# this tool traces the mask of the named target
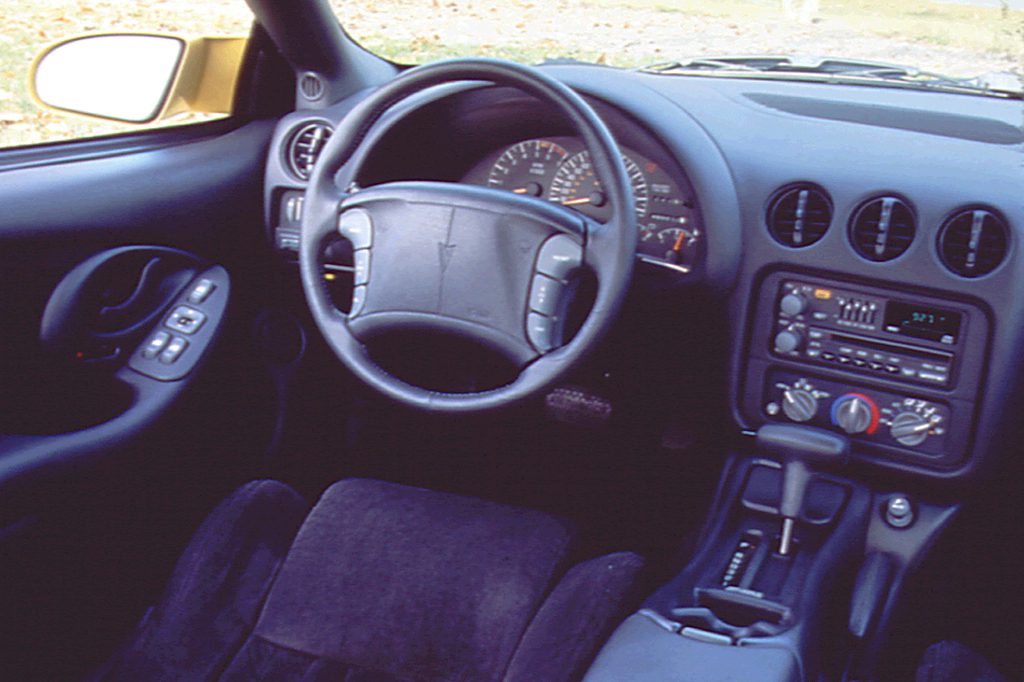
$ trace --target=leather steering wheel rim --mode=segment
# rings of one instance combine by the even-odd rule
[[[637,227],[631,185],[619,150],[609,130],[589,105],[570,88],[534,68],[503,60],[478,58],[448,60],[411,68],[364,99],[343,119],[322,151],[307,188],[299,253],[300,276],[311,314],[330,348],[359,379],[382,394],[404,405],[431,412],[464,413],[501,408],[541,394],[573,370],[610,328],[622,306],[631,280],[637,240]],[[350,240],[368,224],[375,235],[373,275],[379,283],[402,273],[380,274],[388,263],[386,252],[376,253],[387,244],[380,216],[382,206],[403,219],[414,218],[426,209],[442,210],[449,199],[452,212],[487,215],[504,231],[514,222],[533,234],[533,252],[523,245],[524,258],[532,259],[534,269],[526,278],[544,274],[537,253],[557,237],[562,245],[578,244],[581,265],[595,272],[598,291],[588,316],[568,343],[551,349],[534,343],[533,353],[519,352],[520,372],[512,382],[490,390],[468,393],[443,393],[404,382],[374,363],[358,333],[371,318],[377,322],[420,320],[438,322],[483,342],[514,337],[534,339],[530,334],[495,334],[487,323],[488,311],[479,311],[478,319],[460,319],[458,315],[435,315],[425,308],[415,313],[378,313],[361,320],[338,310],[330,300],[319,266],[324,241],[340,232]],[[593,168],[612,209],[612,217],[604,224],[542,199],[520,197],[502,190],[437,183],[391,183],[347,193],[336,185],[336,173],[353,158],[371,128],[392,106],[425,89],[458,81],[477,81],[516,88],[556,108],[568,120],[590,153]],[[447,273],[444,243],[438,242],[441,266],[435,269],[443,284]],[[526,302],[524,323],[535,318]],[[371,241],[362,242],[369,260]],[[509,348],[525,347],[521,341],[507,344]],[[432,249],[421,258],[437,258]],[[416,232],[407,232],[405,239],[421,236]],[[409,209],[420,200],[418,212]]]

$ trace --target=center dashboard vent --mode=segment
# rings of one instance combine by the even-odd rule
[[[321,151],[333,132],[330,126],[322,122],[312,122],[298,128],[292,135],[286,148],[286,159],[289,170],[297,177],[302,180],[308,180],[310,176]]]
[[[779,190],[770,202],[766,218],[769,229],[774,239],[783,245],[796,248],[809,246],[820,240],[829,228],[832,217],[832,206],[828,195],[821,189],[813,185],[801,184],[787,187]]]
[[[915,214],[907,203],[897,197],[886,196],[869,200],[858,208],[851,221],[849,234],[852,245],[859,255],[871,261],[880,262],[892,260],[903,254],[913,241],[915,234]]]
[[[992,212],[981,208],[975,208],[961,211],[951,216],[944,224],[939,234],[939,250],[942,261],[952,272],[965,277],[978,277],[988,274],[1001,264],[1007,253],[1009,242],[1009,229],[1004,220]]]

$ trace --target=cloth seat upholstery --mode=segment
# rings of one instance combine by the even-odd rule
[[[331,485],[309,513],[301,497],[285,485],[271,480],[249,483],[219,505],[198,530],[177,565],[163,597],[142,622],[134,636],[92,679],[99,680],[335,680],[341,682],[486,682],[490,680],[557,682],[578,678],[621,615],[643,561],[627,551],[571,565],[573,536],[568,524],[543,513],[471,498],[370,480],[352,479]]]

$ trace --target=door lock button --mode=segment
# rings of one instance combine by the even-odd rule
[[[188,297],[188,302],[199,305],[204,302],[216,288],[216,284],[209,278],[202,278],[192,289]]]

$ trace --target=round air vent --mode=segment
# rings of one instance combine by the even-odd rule
[[[323,82],[320,77],[312,73],[306,73],[300,78],[299,87],[302,94],[307,100],[316,100],[323,96],[325,88]]]
[[[320,153],[333,131],[331,127],[321,122],[313,122],[302,126],[295,131],[291,137],[286,152],[286,158],[288,166],[292,173],[302,180],[308,180]]]
[[[850,224],[850,241],[857,253],[869,260],[879,262],[895,259],[906,251],[913,240],[915,233],[915,216],[911,208],[899,198],[887,196],[873,199],[865,203],[856,211]]]
[[[767,221],[769,229],[775,240],[784,245],[792,247],[806,247],[820,240],[829,227],[832,216],[831,202],[824,191],[812,185],[802,184],[782,189],[774,196],[768,208]]]
[[[963,210],[955,214],[946,221],[939,234],[939,250],[941,259],[949,270],[964,277],[979,277],[989,273],[999,266],[1006,255],[1009,243],[1009,229],[1004,220],[992,212],[981,208]]]

